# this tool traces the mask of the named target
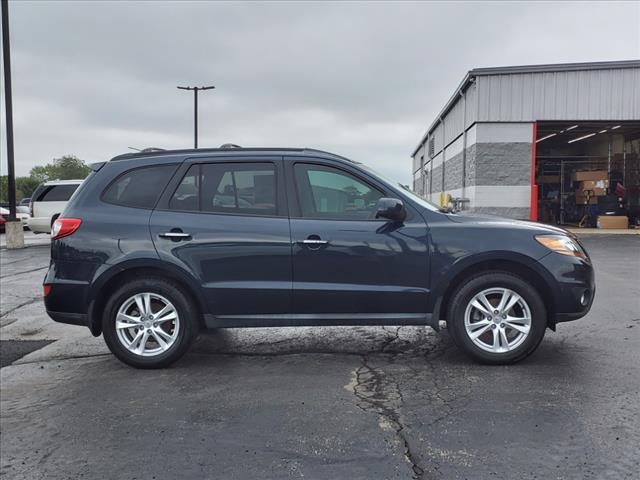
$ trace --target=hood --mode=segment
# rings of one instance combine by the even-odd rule
[[[531,221],[517,220],[485,214],[477,214],[460,212],[453,214],[447,214],[447,218],[451,221],[458,223],[471,223],[484,225],[489,227],[504,228],[512,228],[535,231],[541,233],[566,235],[575,238],[575,234],[563,228],[557,226],[549,225]]]

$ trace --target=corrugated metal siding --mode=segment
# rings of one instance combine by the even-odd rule
[[[465,94],[467,104],[466,119],[466,123],[465,127],[467,128],[474,124],[477,120],[478,106],[477,85],[472,83],[466,91]]]
[[[458,101],[447,114],[444,121],[445,125],[445,145],[447,145],[462,133],[464,126],[464,109],[465,103],[461,97]]]
[[[429,137],[430,138],[434,138],[434,158],[443,148],[443,136],[442,123],[439,123],[433,131]]]
[[[611,69],[582,71],[533,73],[479,76],[476,80],[479,96],[477,121],[512,122],[546,120],[640,120],[640,69]]]
[[[413,158],[413,172],[415,172],[420,169],[422,168],[421,162],[421,158],[423,155],[426,160],[425,148],[424,144],[421,147],[416,153]]]

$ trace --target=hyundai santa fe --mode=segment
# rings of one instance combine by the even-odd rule
[[[52,228],[51,263],[43,285],[47,314],[55,321],[87,326],[95,337],[102,334],[110,351],[123,362],[141,369],[167,366],[183,355],[201,328],[354,325],[429,325],[438,331],[443,320],[457,345],[475,360],[491,364],[508,364],[524,359],[536,349],[548,328],[555,331],[557,323],[580,318],[590,310],[595,290],[593,266],[586,251],[569,231],[541,224],[442,211],[402,186],[388,180],[359,163],[325,152],[308,149],[271,149],[225,148],[125,154],[92,166],[92,173],[79,187]]]

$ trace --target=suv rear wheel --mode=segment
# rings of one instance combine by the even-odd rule
[[[487,272],[471,278],[454,293],[449,308],[448,327],[455,342],[469,355],[480,362],[492,364],[506,364],[518,362],[533,353],[543,339],[547,325],[546,310],[543,300],[535,288],[523,279],[506,272]]]
[[[117,290],[107,303],[102,325],[105,341],[112,353],[125,363],[138,368],[161,368],[169,365],[179,359],[186,352],[198,330],[198,322],[188,299],[179,286],[167,280],[151,278],[133,280]]]

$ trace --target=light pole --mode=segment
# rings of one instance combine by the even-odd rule
[[[9,14],[8,0],[1,0],[2,28],[2,44],[5,96],[6,128],[7,141],[8,187],[9,215],[5,227],[7,248],[20,248],[24,247],[24,236],[22,222],[16,220],[16,197],[15,174],[13,133],[12,98],[11,72],[10,55]]]
[[[176,88],[183,90],[192,90],[194,93],[194,148],[197,149],[198,147],[198,91],[203,90],[210,90],[215,88],[215,86],[191,87],[187,87],[179,86]]]
[[[8,182],[9,220],[16,220],[15,176],[13,134],[12,101],[11,69],[10,60],[9,12],[8,11],[8,0],[1,0],[2,12],[2,38],[3,60],[5,95],[5,103],[7,146]]]

